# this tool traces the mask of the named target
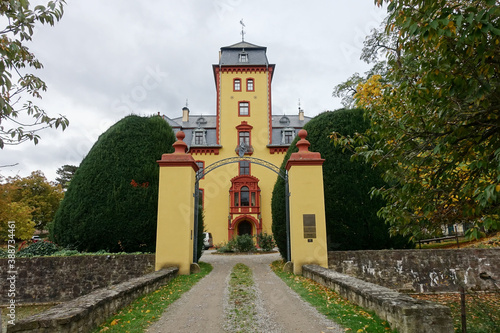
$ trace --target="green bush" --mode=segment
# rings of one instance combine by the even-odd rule
[[[31,244],[17,252],[16,256],[21,257],[47,256],[52,255],[60,250],[59,246],[51,242],[47,241],[40,241]]]
[[[169,125],[160,117],[141,117],[132,115],[124,118],[112,126],[102,134],[81,163],[72,180],[50,227],[51,240],[67,248],[90,252],[101,250],[109,252],[155,252],[158,196],[159,167],[156,161],[160,159],[162,154],[172,152],[175,136]]]
[[[272,235],[270,235],[264,232],[257,235],[257,243],[260,248],[264,251],[267,252],[272,251],[275,246],[275,243]]]
[[[8,256],[8,252],[5,250],[0,248],[0,258],[7,258]]]
[[[378,197],[371,198],[369,191],[374,187],[380,188],[384,183],[381,175],[381,171],[361,161],[351,161],[351,152],[343,151],[341,147],[335,147],[331,141],[330,136],[331,132],[336,131],[343,135],[353,135],[357,132],[364,132],[370,124],[363,118],[363,111],[359,109],[349,110],[342,109],[332,112],[325,112],[315,117],[303,127],[308,133],[307,140],[311,143],[310,151],[320,152],[325,161],[323,165],[323,177],[327,235],[330,250],[350,250],[373,249],[400,248],[409,247],[408,239],[401,237],[390,237],[387,225],[377,215],[377,211],[384,206],[383,200]],[[286,258],[285,187],[284,181],[278,177],[273,191],[272,202],[273,235],[282,256]],[[297,137],[292,143],[283,161],[282,168],[284,168],[291,154],[298,151],[296,147]]]
[[[236,241],[236,248],[238,252],[251,252],[256,250],[252,235],[245,235],[247,234],[235,237]]]
[[[237,237],[234,237],[231,239],[226,243],[217,249],[217,252],[222,253],[229,253],[237,251],[237,247],[236,242]]]

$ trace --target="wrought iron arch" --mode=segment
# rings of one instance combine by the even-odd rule
[[[194,214],[194,239],[193,258],[193,262],[197,263],[198,261],[197,255],[198,229],[198,217],[199,195],[199,181],[210,172],[222,166],[243,161],[247,161],[264,167],[274,172],[285,181],[285,196],[287,240],[287,261],[291,261],[290,237],[289,208],[289,195],[288,172],[267,161],[258,158],[250,157],[241,156],[237,157],[232,157],[220,160],[198,171],[196,175],[194,197],[195,201]]]

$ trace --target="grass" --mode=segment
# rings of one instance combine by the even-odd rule
[[[238,263],[233,268],[230,276],[229,285],[229,310],[227,314],[227,327],[232,332],[253,332],[254,330],[253,324],[255,323],[256,309],[255,302],[256,296],[253,288],[254,284],[252,272],[250,268],[244,264]]]
[[[479,293],[469,291],[466,295],[466,320],[468,333],[500,333],[500,292]],[[450,307],[454,324],[455,332],[462,332],[461,325],[461,315],[460,294],[456,293],[446,293],[444,294],[421,294],[409,295],[415,298],[435,302]]]
[[[16,305],[16,314],[15,323],[22,319],[42,312],[54,306],[55,305],[30,305],[22,306]],[[1,308],[2,316],[2,329],[0,329],[0,332],[6,332],[7,323],[10,318],[6,316],[10,309],[5,308]]]
[[[110,318],[96,329],[92,332],[106,332],[111,333],[115,332],[124,333],[141,333],[154,322],[158,320],[167,307],[175,301],[180,298],[183,293],[189,290],[202,278],[212,271],[212,266],[207,263],[200,262],[201,273],[186,275],[181,275],[172,280],[166,285],[151,293],[137,299],[128,306],[122,309],[114,316]]]
[[[354,332],[358,333],[367,332],[373,333],[384,332],[392,332],[388,323],[381,319],[372,312],[368,312],[362,308],[344,299],[333,291],[309,279],[283,271],[284,262],[280,261],[276,261],[271,264],[272,270],[293,290],[318,310],[331,320],[346,328],[345,332]]]

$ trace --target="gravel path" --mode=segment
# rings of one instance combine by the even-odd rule
[[[227,283],[228,277],[234,265],[238,263],[243,263],[252,269],[255,283],[255,290],[257,297],[256,304],[258,323],[256,332],[309,332],[313,333],[328,332],[344,332],[343,328],[329,320],[304,301],[270,270],[269,264],[280,258],[278,253],[261,255],[215,255],[210,251],[206,251],[200,260],[212,264],[213,268],[212,272],[200,281],[188,292],[166,310],[160,319],[146,331],[150,333],[173,332],[209,332],[218,333],[231,331],[225,328],[225,310],[227,306]]]

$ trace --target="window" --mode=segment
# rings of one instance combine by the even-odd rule
[[[249,116],[249,102],[239,102],[239,116]]]
[[[201,174],[203,173],[204,165],[204,161],[197,161],[195,162],[199,168],[198,172],[196,173]],[[201,179],[202,179],[205,177],[203,176]]]
[[[250,162],[248,161],[243,161],[239,162],[239,175],[250,175]]]
[[[195,133],[195,145],[202,145],[203,143],[203,137],[204,137],[203,133],[204,132],[198,131],[196,132]]]
[[[250,195],[249,188],[246,186],[242,186],[240,192],[240,200],[241,206],[249,206],[250,204]]]
[[[247,79],[247,91],[254,91],[254,80],[252,79]]]
[[[241,91],[241,80],[239,79],[234,79],[234,88],[233,86],[234,91]]]
[[[194,130],[193,130],[191,142],[191,146],[202,146],[207,145],[206,138],[206,130],[202,128],[198,128]]]
[[[248,62],[248,54],[246,53],[240,53],[239,56],[239,62],[246,62],[244,63]]]
[[[295,130],[292,128],[288,128],[283,130],[282,131],[282,136],[281,143],[284,144],[291,144],[295,136]]]
[[[250,132],[245,131],[241,131],[240,133],[239,131],[239,145],[242,145],[244,143],[248,148],[250,145]]]
[[[284,143],[287,144],[291,144],[292,140],[293,142],[294,135],[293,131],[285,131],[284,138]]]

